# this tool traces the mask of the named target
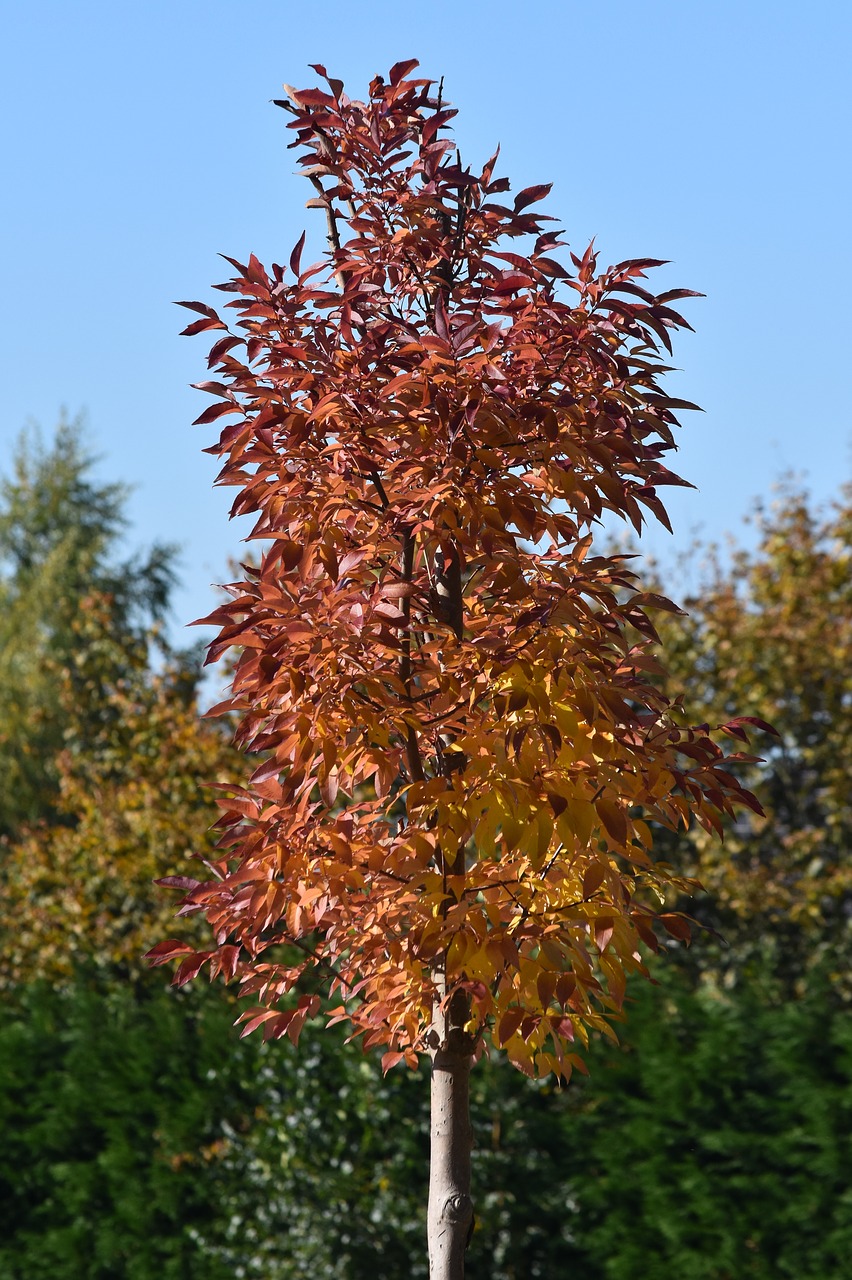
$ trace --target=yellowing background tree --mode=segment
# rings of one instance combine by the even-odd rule
[[[687,603],[688,615],[666,621],[663,633],[672,680],[689,690],[690,712],[700,718],[726,717],[733,707],[762,711],[777,729],[777,738],[765,741],[765,761],[744,766],[740,777],[758,790],[767,813],[736,823],[721,846],[697,833],[680,843],[681,862],[707,888],[697,913],[725,939],[722,945],[707,941],[694,961],[732,984],[747,971],[790,998],[807,992],[814,971],[827,975],[840,997],[850,998],[852,962],[852,813],[848,801],[848,762],[852,740],[852,516],[849,487],[826,509],[816,509],[799,489],[785,482],[773,500],[756,512],[757,546],[736,551],[729,564],[714,550],[707,557],[701,589]]]

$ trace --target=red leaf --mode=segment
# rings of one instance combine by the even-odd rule
[[[652,592],[640,592],[633,596],[629,602],[630,606],[639,605],[671,613],[680,616],[686,616],[685,612],[671,601],[662,595]]]
[[[500,1021],[498,1029],[498,1039],[500,1044],[504,1045],[518,1029],[526,1016],[526,1012],[523,1008],[513,1007],[505,1012]]]
[[[283,86],[290,97],[301,106],[321,106],[332,107],[336,105],[333,98],[328,94],[317,88],[313,89],[297,90],[285,84]]]
[[[521,290],[529,287],[532,283],[531,278],[527,275],[515,272],[516,273],[508,273],[500,280],[492,286],[492,292],[497,295]]]
[[[625,812],[619,805],[602,797],[595,802],[595,806],[605,829],[616,843],[624,844],[627,837],[627,824]]]
[[[331,77],[329,77],[325,67],[321,64],[309,64],[309,66],[324,78],[330,86],[338,102],[345,85],[342,80]]]
[[[514,212],[517,213],[526,207],[545,198],[551,190],[553,185],[551,182],[546,184],[534,185],[523,190],[515,197],[514,206]]]
[[[691,939],[691,929],[687,920],[680,915],[668,913],[660,915],[658,918],[668,933],[675,939],[689,943]]]
[[[215,310],[206,304],[194,301],[176,301],[175,305],[183,307],[207,317],[218,320],[219,318]]]
[[[240,1039],[244,1038],[259,1026],[269,1020],[280,1016],[277,1010],[262,1009],[262,1010],[255,1009],[246,1011],[236,1020],[236,1025],[244,1023],[243,1028],[240,1034]]]
[[[439,337],[448,343],[450,336],[446,311],[442,292],[438,292],[435,302],[434,312],[435,314],[435,330]]]
[[[215,343],[208,354],[208,368],[211,368],[216,363],[235,346],[243,342],[244,339],[229,334]]]
[[[556,817],[558,817],[564,812],[568,805],[567,799],[557,793],[547,791],[546,795],[549,803]]]
[[[274,756],[262,764],[251,774],[251,783],[254,785],[259,785],[271,779],[279,777],[283,770],[283,766]]]
[[[399,82],[407,76],[409,72],[415,69],[420,65],[418,59],[409,59],[411,60],[400,61],[393,65],[389,73],[389,78],[391,86],[396,86]]]
[[[609,918],[601,918],[594,921],[594,934],[596,946],[602,954],[610,941],[614,932],[613,921]]]
[[[210,329],[226,329],[225,324],[217,318],[205,318],[191,324],[181,331],[180,336],[192,336]]]
[[[780,736],[779,732],[770,724],[761,718],[750,716],[736,717],[722,726],[723,731],[728,731],[734,726],[745,724],[753,726],[776,737]]]
[[[264,268],[253,252],[250,256],[248,266],[246,272],[246,277],[250,282],[261,285],[268,285],[269,281]]]
[[[558,976],[555,972],[549,971],[542,971],[538,976],[536,980],[537,992],[543,1009],[546,1011],[550,1003],[553,998],[557,984]]]
[[[569,272],[559,263],[554,259],[547,257],[538,257],[532,260],[534,264],[543,274],[560,279],[569,279]]]
[[[195,419],[193,425],[204,425],[209,423],[228,413],[241,412],[239,406],[228,401],[224,401],[211,405],[201,414]]]
[[[302,252],[304,247],[306,237],[306,233],[304,230],[292,252],[289,259],[289,266],[294,276],[299,277],[299,272]]]
[[[325,805],[329,808],[333,807],[339,791],[339,771],[337,767],[333,767],[324,778],[319,781],[319,787],[321,796]]]
[[[411,597],[415,592],[415,588],[411,583],[403,582],[383,584],[381,588],[381,594],[383,598],[391,600]]]
[[[194,948],[181,940],[175,939],[167,939],[157,944],[144,954],[143,958],[149,960],[155,965],[162,964],[179,955],[193,954]]]
[[[604,881],[606,873],[606,869],[601,861],[596,861],[589,866],[585,872],[583,878],[583,894],[586,899],[593,897]]]
[[[214,953],[209,951],[189,955],[179,966],[173,979],[173,986],[183,986],[197,976],[198,972]]]

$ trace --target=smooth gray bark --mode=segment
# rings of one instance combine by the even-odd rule
[[[473,1205],[470,1192],[472,1133],[469,1111],[469,1083],[472,1045],[463,1027],[469,1013],[468,1000],[459,992],[444,1010],[436,1009],[433,1025],[434,1047],[432,1051],[431,1092],[431,1144],[428,1218],[429,1280],[464,1280],[464,1257],[473,1226]]]

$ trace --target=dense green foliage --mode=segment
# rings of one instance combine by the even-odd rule
[[[0,1033],[0,1125],[4,1134],[0,1162],[0,1274],[7,1280],[222,1280],[233,1273],[214,1262],[200,1238],[214,1240],[227,1226],[227,1207],[215,1177],[227,1136],[251,1123],[252,1063],[227,1043],[234,1012],[221,1000],[186,999],[156,988],[104,990],[81,981],[62,993],[40,984],[22,993],[18,1008],[5,1016]]]
[[[852,1028],[846,1011],[817,989],[808,1002],[768,1005],[759,987],[748,983],[731,1000],[707,990],[663,992],[642,1008],[625,1054],[611,1054],[589,1092],[598,1110],[588,1121],[595,1142],[587,1213],[582,1220],[583,1239],[608,1280],[632,1280],[640,1274],[654,1280],[677,1274],[685,1280],[740,1280],[745,1277],[841,1280],[852,1252],[852,1153],[848,1140],[852,1118]],[[626,1172],[633,1194],[623,1195]]]
[[[120,488],[93,486],[78,444],[66,429],[38,458],[42,477],[70,468],[90,498],[64,508],[65,534],[44,532],[17,479],[2,489],[3,598],[42,613],[19,623],[51,665],[45,670],[9,626],[0,637],[3,766],[20,758],[27,774],[12,775],[27,805],[5,807],[0,924],[0,1274],[3,1280],[292,1280],[361,1280],[426,1274],[421,1258],[428,1108],[426,1073],[382,1072],[336,1031],[308,1031],[300,1047],[239,1041],[231,1025],[237,1011],[221,987],[171,991],[138,960],[144,946],[193,922],[171,923],[172,905],[150,881],[203,845],[214,806],[196,779],[230,767],[230,748],[194,708],[195,671],[185,662],[152,670],[150,636],[155,610],[149,560],[126,561],[110,587],[124,519]],[[731,704],[774,721],[783,736],[748,778],[767,805],[767,821],[732,831],[719,858],[699,839],[671,853],[697,870],[714,890],[700,911],[729,944],[701,934],[688,952],[677,946],[654,969],[661,985],[635,990],[619,1049],[605,1041],[593,1047],[590,1078],[561,1091],[484,1060],[472,1073],[477,1226],[467,1265],[471,1280],[598,1275],[604,1280],[844,1280],[852,1251],[852,1027],[848,1016],[850,815],[842,777],[849,744],[852,520],[848,503],[823,516],[791,494],[765,520],[759,546],[714,574],[666,643],[698,713],[720,721]],[[101,529],[76,578],[64,570],[88,537],[88,519]],[[80,668],[88,684],[76,709],[71,693]]]
[[[427,1274],[419,1254],[429,1101],[424,1075],[394,1072],[383,1080],[377,1063],[331,1034],[313,1030],[300,1048],[238,1042],[230,1026],[234,1013],[218,992],[101,991],[79,984],[65,997],[38,987],[0,1030],[0,1119],[5,1135],[0,1166],[0,1274],[9,1280],[158,1280],[162,1277],[351,1280]],[[839,1006],[824,998],[769,1008],[753,986],[731,998],[689,989],[672,965],[661,987],[637,990],[623,1050],[598,1045],[588,1083],[561,1090],[528,1082],[502,1063],[480,1063],[472,1076],[478,1223],[467,1267],[472,1280],[519,1280],[593,1274],[612,1280],[742,1280],[844,1280],[852,1247],[852,1026]]]

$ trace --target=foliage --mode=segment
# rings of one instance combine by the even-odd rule
[[[11,995],[18,984],[67,982],[78,968],[138,978],[146,968],[140,960],[153,930],[172,927],[169,909],[152,882],[212,846],[208,832],[216,811],[211,797],[198,783],[204,776],[230,776],[236,757],[220,728],[199,720],[195,700],[199,663],[188,654],[170,654],[159,641],[159,671],[152,670],[156,619],[168,609],[171,581],[169,559],[164,552],[117,562],[117,543],[123,527],[124,486],[92,483],[77,427],[60,426],[52,452],[19,446],[15,480],[4,483],[0,538],[6,575],[0,584],[10,611],[3,616],[2,693],[10,712],[3,723],[0,756],[6,770],[4,784],[16,794],[4,811],[8,835],[0,862],[0,988]],[[200,936],[187,921],[183,936]]]
[[[105,697],[104,720],[113,730],[101,730],[97,750],[85,755],[66,752],[59,758],[58,820],[28,828],[6,849],[0,871],[0,989],[42,978],[55,982],[68,980],[79,966],[137,979],[146,968],[141,957],[154,929],[174,928],[171,907],[153,881],[171,872],[193,869],[192,859],[213,848],[209,830],[216,811],[211,797],[198,781],[203,777],[233,771],[235,754],[218,728],[199,720],[195,702],[195,672],[180,668],[155,675],[146,672]],[[195,922],[186,921],[182,936],[200,941],[200,932]]]
[[[6,1280],[206,1280],[229,1280],[236,1273],[216,1260],[211,1245],[226,1233],[229,1189],[222,1179],[223,1155],[252,1121],[257,1101],[251,1056],[223,1043],[232,1037],[233,1008],[201,991],[181,995],[148,982],[146,990],[79,982],[58,992],[42,982],[20,992],[17,1010],[6,1008],[0,1031],[0,1122],[4,1137],[0,1157],[0,1272]]]
[[[768,1007],[761,985],[746,978],[731,995],[692,986],[678,966],[655,962],[658,985],[639,986],[619,1047],[597,1038],[589,1052],[590,1079],[561,1089],[505,1071],[500,1055],[478,1063],[471,1077],[477,1224],[465,1267],[472,1280],[545,1280],[569,1272],[600,1275],[606,1280],[740,1279],[844,1280],[852,1238],[852,1171],[848,1141],[852,1050],[849,1022],[825,986],[814,983],[808,1000]],[[413,1245],[423,1231],[422,1186],[428,1139],[428,1098],[417,1075],[396,1072],[382,1079],[376,1055],[353,1059],[337,1032],[309,1028],[297,1056],[289,1044],[260,1046],[261,1111],[255,1124],[223,1152],[221,1175],[230,1193],[228,1239],[210,1242],[214,1256],[265,1280],[310,1274],[320,1280],[369,1280],[376,1275],[426,1276],[426,1262]]]
[[[239,1275],[274,1280],[311,1273],[319,1280],[369,1280],[377,1274],[426,1273],[412,1242],[422,1231],[422,1185],[429,1103],[416,1074],[382,1075],[377,1057],[354,1058],[336,1031],[312,1030],[297,1057],[290,1046],[233,1043],[233,1006],[203,989],[189,992],[90,988],[82,981],[60,993],[36,987],[0,1029],[0,1119],[5,1134],[0,1176],[0,1273],[12,1280],[184,1277],[211,1280]],[[769,1009],[752,986],[740,986],[732,998],[692,992],[670,975],[662,986],[639,989],[620,1050],[598,1042],[592,1049],[589,1084],[558,1090],[482,1060],[473,1073],[472,1115],[479,1140],[473,1158],[481,1208],[466,1270],[473,1280],[523,1280],[588,1269],[608,1280],[664,1280],[673,1273],[691,1280],[792,1277],[802,1280],[843,1280],[852,1236],[848,1137],[852,1055],[848,1019],[822,997]],[[624,1169],[634,1191],[625,1195]]]
[[[598,1040],[591,1048],[589,1083],[559,1091],[521,1080],[484,1059],[471,1077],[479,1219],[466,1272],[502,1280],[589,1270],[611,1280],[651,1279],[726,1280],[742,1276],[842,1280],[852,1246],[848,1118],[852,1048],[847,1015],[838,1001],[838,976],[848,972],[842,918],[831,889],[848,867],[844,829],[849,810],[837,781],[848,735],[849,503],[847,494],[822,515],[801,494],[786,489],[760,519],[761,539],[753,551],[738,550],[728,567],[705,547],[713,575],[689,602],[689,614],[662,624],[671,673],[695,715],[724,720],[737,707],[766,710],[781,731],[779,741],[766,739],[766,763],[747,766],[747,780],[767,798],[768,822],[738,823],[722,845],[677,834],[677,855],[713,884],[713,897],[702,896],[697,914],[725,933],[721,949],[707,933],[652,968],[658,986],[635,989],[620,1049]],[[265,1274],[274,1279],[276,1265],[322,1276],[366,1277],[376,1272],[370,1258],[402,1256],[421,1227],[420,1184],[429,1106],[417,1078],[379,1078],[371,1058],[353,1067],[327,1035],[311,1035],[302,1060],[288,1060],[284,1085],[265,1102],[274,1137],[260,1129],[229,1156],[243,1162],[254,1145],[258,1196],[270,1214]],[[798,855],[813,846],[813,800],[823,805],[820,841],[837,840],[825,869]],[[749,888],[760,866],[776,884],[763,900]],[[298,1244],[281,1233],[300,1200]],[[302,1148],[296,1116],[304,1119],[309,1137]],[[407,1264],[412,1275],[426,1273],[416,1255]],[[809,772],[795,759],[805,744]],[[634,1193],[622,1193],[626,1167]],[[772,843],[776,820],[785,838]]]
[[[114,554],[127,523],[124,513],[127,491],[121,484],[95,482],[91,474],[94,461],[83,449],[81,425],[62,421],[50,449],[25,434],[20,439],[12,461],[12,473],[0,482],[0,835],[14,834],[24,823],[54,817],[61,749],[89,750],[114,710],[107,695],[119,682],[146,665],[152,626],[164,615],[173,578],[174,549],[158,545],[146,556],[117,561]]]
[[[743,980],[732,998],[705,986],[696,991],[670,978],[662,988],[641,994],[629,1021],[629,1038],[623,1052],[604,1047],[583,1103],[564,1135],[584,1156],[576,1187],[578,1206],[577,1233],[597,1272],[608,1280],[664,1280],[674,1274],[686,1280],[740,1280],[744,1277],[843,1280],[852,1248],[852,1156],[848,1142],[852,1070],[852,1029],[847,1015],[822,984],[814,982],[808,999],[769,1006],[761,981]],[[629,1169],[631,1194],[624,1195],[624,1170]]]
[[[252,1258],[247,1274],[269,1280],[299,1275],[357,1280],[378,1275],[424,1277],[427,1269],[418,1247],[425,1227],[423,1173],[429,1150],[429,1097],[417,1073],[393,1073],[383,1078],[376,1052],[357,1058],[344,1044],[339,1028],[306,1028],[297,1056],[289,1043],[260,1045],[263,1109],[256,1125],[223,1156],[234,1192],[229,1243],[216,1251],[236,1269]],[[572,1221],[566,1213],[571,1192],[566,1182],[564,1135],[557,1118],[567,1098],[550,1088],[530,1089],[524,1077],[482,1060],[472,1076],[472,1120],[484,1143],[474,1149],[474,1171],[480,1194],[475,1246],[466,1265],[473,1277],[549,1276],[564,1258]]]
[[[185,909],[205,913],[217,940],[207,951],[171,940],[153,948],[155,963],[183,956],[176,981],[188,981],[206,963],[258,1000],[244,1027],[296,1040],[306,1018],[323,1009],[352,1023],[367,1045],[385,1044],[386,1067],[434,1047],[437,1010],[447,1010],[472,1049],[489,1036],[524,1072],[568,1076],[580,1062],[571,1043],[620,1013],[627,973],[643,970],[639,944],[656,945],[655,922],[680,938],[689,932],[681,915],[654,909],[677,876],[652,856],[651,822],[678,829],[695,818],[711,832],[741,803],[758,808],[706,731],[689,729],[654,682],[652,609],[672,609],[664,599],[638,591],[621,558],[589,555],[591,528],[605,510],[642,526],[646,511],[666,521],[658,489],[680,481],[662,464],[682,403],[660,391],[670,331],[686,324],[670,305],[689,291],[648,292],[639,282],[655,261],[629,261],[600,273],[591,246],[568,272],[552,255],[562,242],[531,209],[550,189],[530,186],[504,207],[492,157],[479,175],[464,167],[446,128],[454,113],[408,61],[372,83],[367,103],[352,102],[319,65],[329,89],[287,90],[300,159],[329,223],[329,252],[319,265],[301,269],[302,238],[285,269],[232,261],[236,333],[205,303],[185,304],[202,315],[185,332],[218,331],[209,359],[217,380],[199,384],[217,398],[198,422],[235,415],[211,451],[225,460],[220,482],[239,488],[233,511],[259,515],[253,536],[266,545],[259,568],[230,588],[234,600],[212,616],[223,627],[210,655],[241,648],[227,709],[241,714],[240,743],[264,754],[247,787],[226,790],[216,877],[191,887]],[[311,974],[295,1005],[280,1002]]]
[[[370,1280],[377,1275],[425,1275],[425,1263],[412,1243],[422,1235],[422,1183],[428,1128],[428,1098],[416,1073],[382,1075],[377,1056],[353,1056],[336,1030],[309,1029],[297,1056],[290,1045],[233,1041],[234,1006],[208,990],[107,989],[80,981],[58,994],[44,985],[28,990],[18,1012],[6,1012],[0,1034],[0,1119],[5,1137],[0,1172],[0,1274],[12,1280],[78,1280],[245,1277],[272,1280],[308,1274],[319,1280]],[[587,1271],[609,1280],[665,1280],[674,1273],[688,1280],[776,1279],[844,1280],[852,1237],[848,1135],[852,1055],[848,1018],[823,995],[771,1009],[749,982],[727,996],[693,990],[655,967],[664,984],[639,988],[619,1049],[598,1041],[591,1048],[589,1082],[557,1090],[482,1059],[473,1072],[474,1169],[479,1192],[476,1230],[465,1268],[472,1280],[518,1280]]]
[[[149,881],[204,844],[214,808],[198,777],[232,775],[237,763],[217,731],[194,715],[192,668],[153,676],[141,666],[100,708],[99,733],[59,757],[59,817],[7,844],[0,897],[3,1019],[0,1029],[0,1274],[12,1280],[154,1278],[370,1280],[376,1275],[425,1274],[419,1253],[429,1103],[420,1077],[404,1072],[383,1077],[377,1055],[353,1056],[339,1029],[310,1028],[297,1056],[288,1043],[238,1043],[233,1036],[234,1003],[200,988],[165,991],[137,971],[142,940],[164,924],[168,907]],[[479,1062],[471,1079],[478,1222],[466,1266],[470,1280],[513,1280],[590,1272],[609,1280],[732,1279],[844,1280],[852,1244],[848,1135],[852,1042],[831,974],[844,963],[837,908],[815,916],[803,904],[820,901],[820,874],[798,858],[814,810],[801,803],[789,808],[790,831],[776,848],[759,824],[727,834],[735,860],[700,866],[717,897],[699,908],[733,945],[717,956],[706,936],[670,958],[704,976],[698,992],[667,963],[652,970],[661,985],[636,988],[620,1049],[593,1039],[589,1082],[562,1089],[503,1070],[500,1053]],[[848,821],[836,775],[846,735],[848,504],[821,518],[793,493],[766,519],[762,546],[722,568],[665,638],[675,679],[698,714],[721,720],[752,697],[781,727],[783,749],[769,749],[766,768],[742,764],[774,808],[783,792],[775,776],[815,723],[803,788],[834,809],[823,839]],[[759,846],[797,924],[792,932],[747,896],[750,841]],[[806,999],[767,1000],[773,970],[792,971],[800,957],[812,964]],[[737,961],[737,983],[724,991],[712,981],[724,954]],[[79,621],[96,632],[99,616],[88,610]],[[732,609],[728,581],[748,607]]]
[[[125,491],[121,485],[92,483],[77,428],[60,427],[52,452],[20,445],[15,480],[5,482],[0,530],[3,559],[3,697],[10,711],[3,724],[4,782],[20,791],[3,810],[7,831],[0,868],[0,1123],[4,1136],[0,1175],[0,1274],[12,1280],[183,1277],[211,1280],[233,1275],[214,1260],[210,1246],[227,1227],[227,1191],[219,1184],[224,1150],[250,1122],[258,1102],[251,1054],[222,1050],[237,1011],[231,1003],[162,989],[140,957],[153,929],[164,928],[168,907],[152,880],[204,850],[216,808],[198,778],[227,770],[234,755],[219,727],[199,721],[195,700],[199,663],[155,645],[154,623],[167,608],[172,574],[166,553],[116,562]],[[158,647],[161,670],[151,668]]]
[[[812,970],[830,971],[836,992],[852,997],[852,811],[849,806],[848,761],[852,752],[852,492],[847,488],[830,510],[816,510],[804,494],[786,487],[769,510],[758,513],[758,546],[735,552],[730,565],[711,555],[708,581],[688,604],[689,616],[666,622],[665,639],[673,679],[689,691],[690,713],[700,718],[725,719],[735,707],[758,710],[772,722],[780,736],[763,744],[767,762],[740,766],[745,783],[759,792],[767,814],[739,820],[720,847],[697,832],[680,847],[688,868],[707,887],[698,914],[724,935],[727,945],[715,950],[704,940],[695,962],[727,972],[730,981],[744,967],[763,974],[769,992],[772,974],[786,993],[801,991]]]

